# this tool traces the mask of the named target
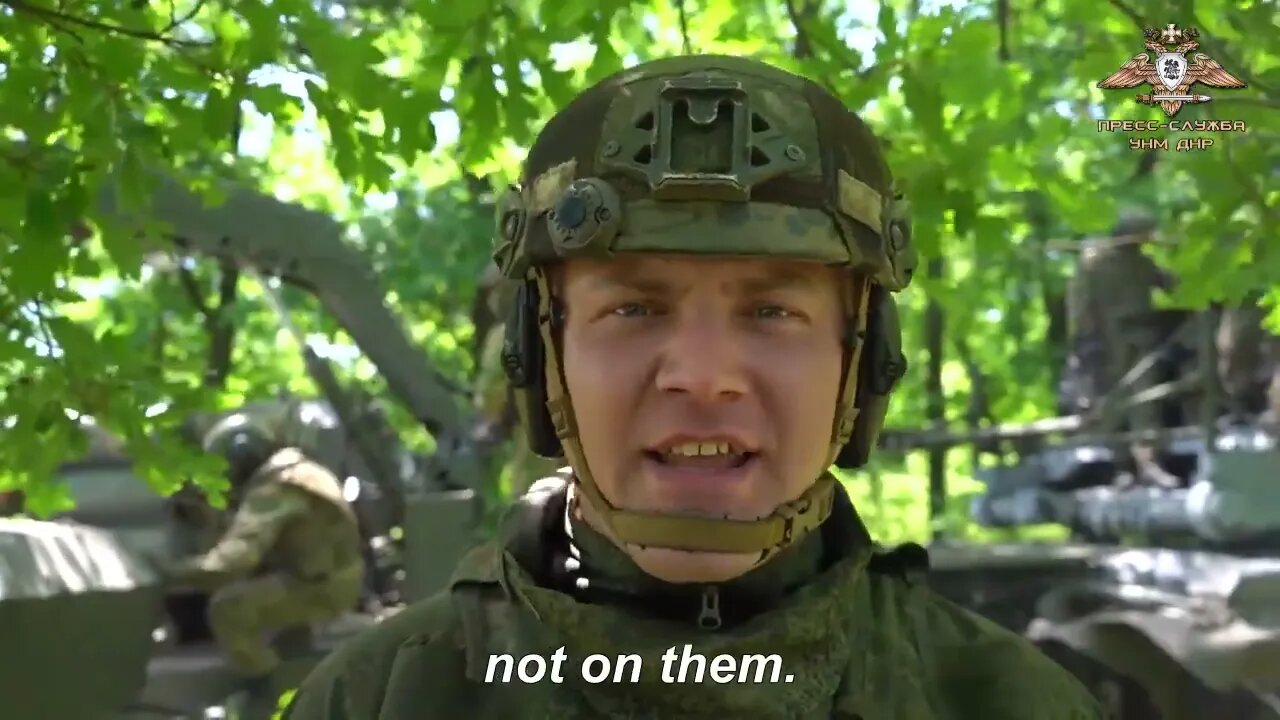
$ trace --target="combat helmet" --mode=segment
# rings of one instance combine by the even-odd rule
[[[1113,226],[1110,234],[1112,238],[1137,237],[1151,236],[1158,228],[1158,221],[1155,215],[1149,210],[1145,208],[1126,208],[1120,212],[1116,222]]]
[[[759,552],[761,561],[820,525],[832,511],[834,480],[820,477],[801,498],[754,522],[618,510],[601,495],[586,464],[563,374],[559,340],[564,311],[549,282],[547,269],[565,259],[645,252],[800,259],[847,267],[858,280],[846,336],[846,357],[828,461],[848,470],[865,464],[883,423],[890,393],[905,371],[896,309],[890,293],[907,287],[916,264],[906,203],[896,191],[877,141],[865,123],[825,89],[809,80],[747,58],[703,55],[671,58],[643,64],[609,77],[582,93],[549,121],[530,148],[520,182],[500,202],[494,258],[506,277],[521,281],[508,323],[504,364],[520,402],[531,449],[545,457],[565,457],[574,468],[578,485],[619,540],[641,546],[720,552]]]
[[[236,412],[219,421],[205,434],[202,444],[204,452],[220,455],[226,459],[233,481],[243,481],[269,459],[280,448],[280,444],[272,431],[264,423],[245,412]]]

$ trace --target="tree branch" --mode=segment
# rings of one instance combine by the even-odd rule
[[[795,35],[794,45],[792,54],[795,59],[800,60],[810,59],[813,55],[813,49],[811,40],[807,31],[806,27],[812,20],[818,8],[818,3],[813,1],[806,2],[803,9],[797,7],[797,0],[786,0],[786,11],[794,29]]]
[[[675,0],[675,6],[678,14],[679,24],[682,40],[682,49],[685,54],[692,54],[692,46],[689,34],[688,18],[685,0]]]
[[[999,34],[998,59],[1002,62],[1008,62],[1011,58],[1011,52],[1009,44],[1009,31],[1010,11],[1009,0],[997,0],[996,7],[996,12]]]
[[[197,281],[190,269],[181,265],[177,265],[178,278],[189,300],[198,311],[203,319],[207,319],[211,312]]]
[[[164,34],[172,31],[181,25],[193,19],[205,5],[206,0],[197,0],[190,10],[181,17],[176,17],[176,2],[171,0],[170,5],[170,23],[160,34]]]
[[[209,340],[205,379],[207,386],[220,388],[224,385],[231,369],[235,337],[235,325],[229,321],[228,316],[232,307],[236,303],[240,270],[231,262],[223,262],[221,266],[218,300],[211,317],[206,317],[205,325]]]
[[[158,42],[171,47],[207,47],[211,43],[183,40],[165,35],[173,26],[159,32],[148,30],[135,29],[60,12],[55,10],[34,6],[22,0],[0,0],[0,4],[6,5],[13,9],[15,13],[28,15],[40,18],[78,38],[75,33],[66,28],[68,24],[152,42]]]
[[[983,371],[980,364],[974,356],[967,337],[957,337],[952,340],[953,349],[965,370],[970,382],[970,394],[965,413],[967,423],[972,427],[977,427],[985,420],[995,425],[995,419],[991,407],[988,376]]]
[[[815,47],[823,47],[833,59],[845,63],[849,70],[854,71],[862,65],[862,59],[855,54],[851,55],[849,46],[839,42],[827,42],[821,36],[815,37],[808,32],[807,28],[815,18],[820,7],[820,0],[798,0],[804,4],[804,8],[797,7],[797,0],[786,0],[786,11],[795,31],[795,41],[791,56],[798,60],[812,59]],[[884,65],[873,65],[857,72],[856,77],[859,82],[865,81],[877,72],[891,70],[897,61],[890,61]],[[819,82],[830,89],[830,83],[819,79]],[[882,142],[887,148],[889,144],[887,140]]]
[[[1142,30],[1152,25],[1147,21],[1135,10],[1125,4],[1123,0],[1108,0],[1109,3],[1137,25]]]

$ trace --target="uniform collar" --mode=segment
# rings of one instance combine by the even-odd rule
[[[565,502],[547,510],[560,513],[550,538],[552,549],[549,584],[582,602],[593,604],[618,604],[632,607],[652,616],[693,623],[707,629],[735,626],[774,606],[824,573],[831,566],[871,547],[871,539],[842,488],[838,488],[832,515],[822,527],[753,570],[728,582],[709,584],[676,584],[659,580],[641,570],[627,554],[581,520],[570,518]]]

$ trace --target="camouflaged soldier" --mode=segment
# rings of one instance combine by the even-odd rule
[[[1068,373],[1074,377],[1076,394],[1067,411],[1091,415],[1096,422],[1102,420],[1108,411],[1102,403],[1124,400],[1172,379],[1176,359],[1163,346],[1176,323],[1184,319],[1185,313],[1158,310],[1154,304],[1154,292],[1168,284],[1168,278],[1143,251],[1143,244],[1152,238],[1156,225],[1154,218],[1144,213],[1131,212],[1122,215],[1109,237],[1086,242],[1068,289],[1068,329],[1071,347]],[[1119,414],[1117,427],[1133,430],[1148,430],[1181,423],[1169,421],[1170,403],[1145,402],[1123,410],[1110,410]],[[1139,477],[1155,484],[1178,485],[1177,479],[1155,463],[1153,448],[1140,443],[1130,448]],[[1139,374],[1134,370],[1144,359],[1155,352],[1157,361]]]
[[[169,574],[172,582],[212,590],[208,618],[215,637],[228,655],[231,666],[251,680],[265,678],[277,667],[281,660],[263,636],[271,632],[332,619],[355,607],[361,590],[364,570],[356,518],[333,474],[292,447],[280,448],[269,431],[242,414],[233,415],[214,426],[205,437],[205,451],[223,454],[228,463],[235,513],[222,539],[208,552],[181,565]]]
[[[1142,250],[1143,243],[1155,230],[1154,218],[1132,212],[1120,220],[1109,237],[1085,241],[1068,290],[1068,325],[1072,355],[1079,361],[1075,369],[1081,378],[1079,395],[1074,404],[1077,412],[1093,412],[1104,396],[1111,392],[1144,356],[1156,350],[1164,339],[1163,327],[1154,304],[1153,292],[1166,284],[1166,276]],[[1147,404],[1134,409],[1128,419],[1135,428],[1157,428],[1161,423],[1155,405]],[[1122,394],[1126,396],[1153,384],[1155,372],[1147,371]]]
[[[495,258],[509,277],[521,279],[508,366],[529,412],[530,443],[542,456],[567,456],[572,473],[541,482],[509,514],[500,540],[476,549],[462,561],[447,591],[407,609],[328,657],[303,684],[286,716],[290,720],[424,720],[454,718],[982,718],[986,720],[1101,718],[1100,710],[1077,682],[1022,639],[940,598],[914,579],[927,557],[919,546],[884,554],[875,546],[828,466],[858,467],[866,461],[884,416],[890,391],[904,370],[892,292],[907,286],[914,266],[905,203],[896,195],[876,141],[864,123],[815,83],[747,59],[696,55],[653,62],[622,72],[586,91],[551,120],[530,149],[520,187],[508,199]],[[689,644],[704,656],[778,655],[786,681],[668,684],[661,679],[663,652]],[[566,656],[561,681],[485,683],[492,656],[553,655],[560,647]],[[642,656],[639,682],[585,682],[579,664],[590,654]]]
[[[1251,297],[1240,307],[1224,309],[1217,334],[1218,373],[1232,417],[1242,419],[1265,415],[1269,418],[1280,417],[1280,338],[1265,328],[1267,310],[1261,305],[1259,297]]]

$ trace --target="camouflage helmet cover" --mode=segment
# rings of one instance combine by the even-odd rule
[[[915,264],[905,203],[895,196],[891,177],[875,137],[863,121],[826,90],[811,81],[756,61],[728,56],[686,56],[651,62],[615,75],[588,89],[552,118],[529,151],[520,188],[503,199],[494,259],[508,277],[523,278],[529,268],[580,255],[606,256],[621,252],[664,252],[783,257],[846,265],[872,276],[880,286],[899,291],[909,283]]]
[[[506,277],[536,286],[538,332],[545,372],[525,373],[545,377],[545,404],[554,431],[583,491],[619,539],[636,545],[731,552],[761,551],[761,561],[821,523],[830,511],[834,481],[822,477],[805,495],[762,520],[748,522],[630,512],[612,507],[596,487],[584,460],[559,362],[552,294],[544,269],[568,258],[607,258],[619,253],[676,253],[806,260],[847,267],[861,280],[854,310],[857,321],[833,427],[832,459],[859,429],[855,396],[863,374],[862,350],[873,305],[892,315],[893,302],[880,291],[899,291],[909,285],[916,263],[905,202],[897,195],[885,160],[871,129],[827,90],[807,79],[750,59],[710,55],[678,57],[647,63],[619,73],[584,91],[551,119],[530,148],[520,185],[511,189],[500,203],[493,259]],[[890,344],[891,366],[898,358],[895,338]],[[884,322],[897,335],[896,316]]]

